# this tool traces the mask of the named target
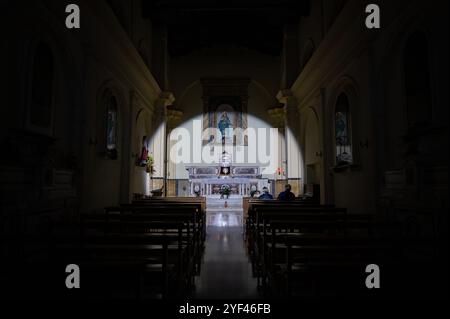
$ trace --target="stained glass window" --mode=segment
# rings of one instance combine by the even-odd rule
[[[117,158],[118,134],[118,110],[117,101],[115,97],[109,94],[106,99],[107,107],[107,114],[106,137],[106,145],[108,156],[113,159]]]
[[[339,97],[337,101],[335,112],[335,129],[336,151],[336,161],[337,165],[341,165],[350,164],[353,162],[352,149],[351,138],[350,115],[350,110],[348,96],[343,92]]]

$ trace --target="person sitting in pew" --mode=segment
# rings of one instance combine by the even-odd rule
[[[259,196],[258,200],[259,199],[266,200],[272,200],[274,199],[272,195],[269,193],[269,189],[266,187],[264,187],[263,190],[263,194]]]
[[[295,194],[291,192],[292,188],[290,184],[287,184],[285,187],[285,191],[279,194],[278,199],[278,200],[283,201],[294,201],[296,198]]]

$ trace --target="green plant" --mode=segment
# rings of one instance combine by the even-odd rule
[[[222,198],[227,197],[229,197],[231,193],[231,189],[229,185],[222,185],[220,192]]]
[[[146,168],[147,174],[148,172],[151,176],[152,175],[157,172],[156,171],[154,167],[154,159],[152,155],[149,155],[147,161]]]

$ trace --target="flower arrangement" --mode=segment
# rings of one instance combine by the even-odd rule
[[[284,176],[285,174],[285,170],[281,167],[280,166],[277,170],[277,173],[279,177]]]
[[[201,195],[201,190],[199,186],[197,185],[195,185],[194,190],[194,195],[195,193],[196,197],[200,197]]]
[[[226,198],[228,199],[231,193],[231,189],[229,185],[222,185],[221,189],[220,190],[221,199]]]
[[[154,167],[154,159],[152,155],[148,155],[146,166],[146,172],[150,174],[151,175],[152,175],[157,172],[156,171]]]

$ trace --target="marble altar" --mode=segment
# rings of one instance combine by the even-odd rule
[[[242,164],[236,165],[233,164],[230,156],[224,151],[218,164],[189,166],[186,168],[189,172],[190,192],[191,196],[199,195],[204,196],[219,195],[222,185],[228,185],[231,190],[231,195],[237,195],[242,197],[249,196],[252,189],[261,189],[268,184],[268,180],[261,177],[260,166]]]

